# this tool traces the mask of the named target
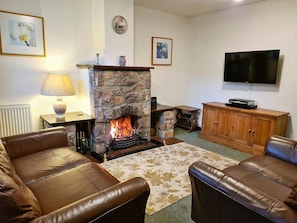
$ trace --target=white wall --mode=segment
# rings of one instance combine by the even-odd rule
[[[297,18],[297,2],[289,0],[272,0],[258,3],[195,17],[188,20],[168,14],[139,7],[135,7],[135,63],[150,65],[150,36],[163,36],[173,38],[174,45],[173,58],[173,65],[169,67],[154,67],[152,79],[152,95],[158,97],[159,102],[172,105],[185,104],[202,108],[202,102],[214,101],[227,102],[229,98],[237,97],[256,100],[259,107],[290,112],[290,117],[287,132],[287,136],[297,139],[297,105],[295,101],[297,77],[297,46],[296,42],[297,36],[296,22]],[[240,84],[227,84],[223,82],[224,52],[231,51],[264,50],[266,49],[280,49],[283,60],[280,71],[281,76],[279,85]]]
[[[106,47],[104,52],[105,56],[105,65],[119,65],[119,56],[124,55],[126,58],[126,66],[133,66],[134,62],[134,4],[134,0],[105,0],[105,24],[106,30],[105,28],[106,40]],[[114,31],[112,25],[113,18],[118,15],[122,15],[127,20],[128,26],[127,31],[123,34],[119,34]]]
[[[173,38],[173,43],[172,66],[156,66],[151,70],[152,76],[152,90],[151,92],[152,96],[157,96],[158,103],[170,105],[184,104],[193,105],[198,105],[194,102],[191,102],[187,100],[186,78],[188,74],[189,52],[190,48],[189,41],[189,20],[186,18],[173,15],[137,6],[135,6],[135,66],[151,66],[151,40],[152,36],[157,37]]]
[[[284,1],[271,0],[264,2],[236,8],[194,18],[191,22],[191,42],[193,47],[191,51],[191,71],[188,75],[187,84],[191,101],[196,101],[200,103],[210,101],[216,101],[227,102],[229,98],[237,97],[255,100],[259,107],[290,112],[290,117],[287,136],[297,138],[297,103],[295,103],[296,88],[297,78],[296,74],[297,70],[297,46],[296,42],[297,36],[296,22],[297,18],[297,1],[284,0]],[[282,59],[280,69],[280,85],[246,84],[228,84],[223,82],[224,57],[224,53],[230,51],[267,50],[270,49],[280,49]]]
[[[53,0],[28,0],[24,1],[14,0],[0,0],[0,9],[7,11],[44,17],[46,51],[47,53],[46,57],[10,56],[4,55],[0,55],[0,105],[8,104],[27,103],[31,104],[32,111],[33,129],[40,129],[40,114],[53,114],[52,105],[55,99],[54,97],[42,96],[40,93],[42,85],[48,72],[64,72],[68,73],[74,85],[77,95],[64,98],[68,105],[67,112],[81,110],[89,113],[88,102],[88,95],[86,83],[88,72],[80,73],[75,64],[82,63],[92,63],[96,62],[96,52],[100,53],[102,65],[107,61],[112,61],[111,65],[116,65],[116,60],[115,56],[120,48],[121,54],[128,55],[128,62],[133,63],[133,22],[133,0]],[[114,16],[111,12],[121,14],[121,12],[127,16],[131,26],[128,35],[124,36],[120,40],[113,36],[111,25],[106,27],[111,17]],[[113,47],[124,39],[123,47]],[[105,51],[109,53],[105,60]],[[107,10],[107,18],[104,17]]]
[[[213,101],[220,101],[224,102],[233,97],[237,97],[254,99],[260,107],[291,112],[288,130],[288,136],[297,139],[297,119],[296,115],[297,105],[293,99],[296,93],[297,43],[296,45],[297,33],[296,25],[297,17],[297,2],[290,0],[271,0],[197,17],[190,19],[140,7],[133,7],[133,0],[50,0],[28,0],[24,1],[12,0],[0,0],[0,9],[9,11],[45,17],[45,37],[47,53],[46,58],[38,57],[10,56],[0,55],[0,104],[28,103],[32,105],[34,128],[39,128],[39,114],[53,113],[52,108],[53,98],[40,95],[41,86],[48,72],[55,71],[68,72],[74,83],[78,95],[65,98],[68,103],[68,111],[84,110],[87,104],[85,82],[76,67],[76,63],[96,61],[95,52],[102,54],[102,63],[113,65],[117,64],[117,57],[122,54],[127,55],[127,65],[146,66],[151,66],[151,36],[173,38],[173,61],[172,66],[156,66],[152,71],[152,96],[157,96],[160,103],[171,105],[183,104],[200,107],[202,102]],[[279,48],[284,59],[281,71],[280,86],[237,84],[223,84],[223,58],[226,51],[267,49]],[[112,18],[119,14],[125,16],[128,21],[128,32],[124,35],[119,35],[113,32],[111,25]]]

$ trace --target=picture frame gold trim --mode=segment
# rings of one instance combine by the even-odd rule
[[[42,17],[30,15],[11,12],[0,10],[0,53],[3,55],[7,55],[36,56],[45,57],[46,53],[44,33],[44,18]]]
[[[172,65],[172,53],[173,43],[173,39],[169,38],[161,37],[152,37],[152,44],[151,63],[153,65],[164,66],[168,66]]]

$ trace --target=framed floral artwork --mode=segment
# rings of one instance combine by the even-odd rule
[[[44,33],[44,21],[43,17],[41,17],[4,11],[0,10],[0,28],[1,32],[0,39],[0,46],[1,54],[8,55],[38,56],[45,56],[46,54],[45,50]]]
[[[152,65],[158,65],[162,66],[162,65],[166,66],[167,65],[168,66],[172,64],[172,50],[173,40],[170,38],[156,37],[152,37],[152,56],[151,61]]]

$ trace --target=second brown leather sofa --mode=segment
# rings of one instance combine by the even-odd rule
[[[256,156],[244,160],[237,165],[229,167],[221,171],[205,163],[198,161],[194,163],[190,166],[189,171],[192,187],[192,218],[195,222],[204,223],[252,223],[250,222],[265,223],[277,222],[280,223],[297,223],[297,142],[288,138],[277,136],[272,136],[267,142],[264,155]]]

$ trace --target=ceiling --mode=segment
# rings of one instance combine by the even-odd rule
[[[250,4],[267,0],[134,0],[134,4],[138,6],[166,12],[178,15],[187,17],[196,16],[213,12],[243,5]]]

